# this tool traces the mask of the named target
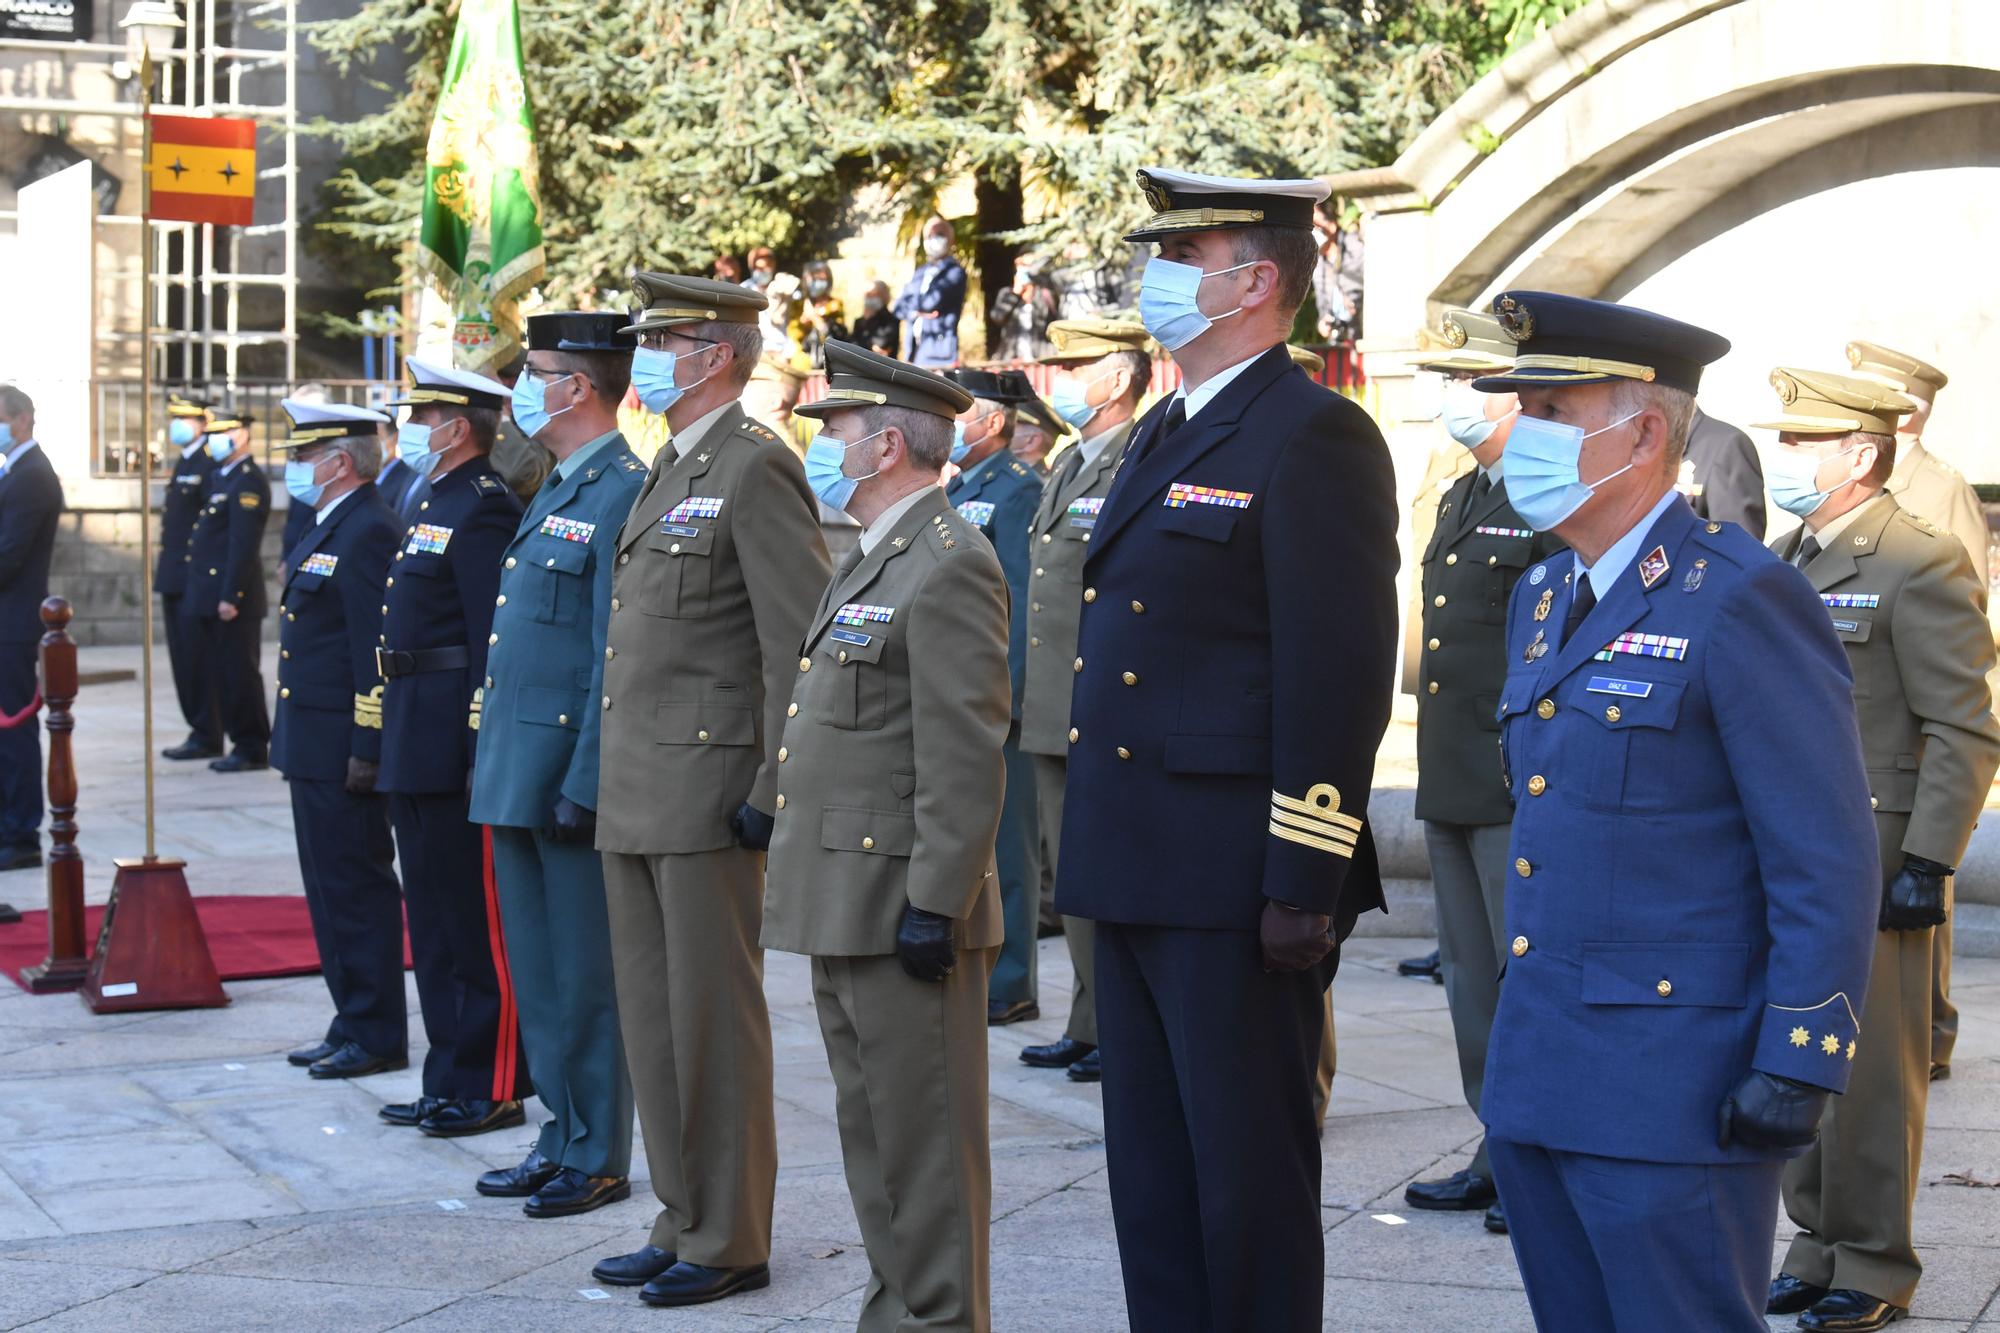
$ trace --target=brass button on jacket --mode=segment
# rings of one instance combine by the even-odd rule
[[[1514,864],[1516,874],[1525,879],[1532,876],[1533,870],[1531,863],[1525,858],[1517,858]]]
[[[1556,711],[1556,706],[1552,699],[1544,698],[1537,705],[1536,710],[1538,717],[1544,720],[1552,718]]]
[[[1663,998],[1670,997],[1673,991],[1672,983],[1667,979],[1663,978],[1657,983],[1656,990],[1659,996]]]
[[[1518,957],[1524,956],[1530,950],[1530,943],[1526,936],[1516,936],[1513,940],[1511,946],[1511,952],[1513,956]]]
[[[1531,796],[1539,796],[1545,792],[1547,785],[1546,779],[1541,775],[1537,774],[1531,776],[1527,784],[1527,790]]]

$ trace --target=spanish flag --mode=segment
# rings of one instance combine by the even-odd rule
[[[155,220],[246,226],[252,222],[255,187],[255,121],[248,119],[214,119],[154,115],[152,119],[152,145],[148,164],[150,175],[150,216]]]

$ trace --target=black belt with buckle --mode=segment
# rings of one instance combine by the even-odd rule
[[[468,665],[469,658],[466,646],[458,645],[443,648],[424,650],[394,650],[378,646],[375,650],[378,672],[384,680],[416,674],[462,668]]]

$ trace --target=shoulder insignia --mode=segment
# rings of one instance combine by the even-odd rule
[[[766,426],[756,421],[746,420],[742,428],[746,434],[765,441],[775,441],[779,437]]]
[[[1930,465],[1941,475],[1952,480],[1962,480],[1962,474],[1952,465],[1934,453],[1926,452],[1926,458]]]
[[[506,494],[506,489],[503,483],[496,477],[489,474],[482,474],[473,478],[473,484],[476,490],[485,495]]]
[[[248,509],[254,509],[260,507],[262,503],[262,499],[256,492],[247,490],[238,494],[238,502],[241,507]]]
[[[1947,534],[1924,516],[1905,510],[1904,514],[1911,524],[1931,537],[1942,537]]]

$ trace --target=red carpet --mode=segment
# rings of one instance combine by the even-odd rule
[[[321,969],[305,899],[300,896],[261,895],[223,895],[193,898],[214,962],[223,981],[313,974]],[[21,922],[0,926],[0,969],[18,985],[21,971],[44,960],[48,944],[45,910],[23,911]],[[86,948],[93,951],[104,910],[99,906],[87,908]],[[404,966],[409,967],[408,943],[405,937]]]

